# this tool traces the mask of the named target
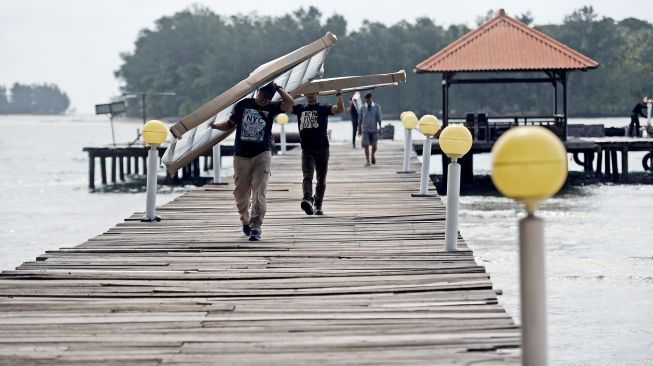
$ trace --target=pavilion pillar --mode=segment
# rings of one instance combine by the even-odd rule
[[[563,87],[563,129],[562,140],[565,141],[567,140],[567,122],[568,111],[567,107],[568,101],[568,93],[567,88],[568,80],[567,75],[568,75],[566,71],[562,71],[561,74],[562,78],[561,79]]]

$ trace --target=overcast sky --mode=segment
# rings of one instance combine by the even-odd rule
[[[171,15],[193,4],[204,4],[220,15],[256,12],[260,15],[282,15],[303,6],[314,5],[327,17],[335,13],[344,15],[348,23],[348,31],[358,28],[364,19],[392,24],[404,19],[412,22],[416,17],[427,16],[442,25],[463,24],[473,27],[478,16],[503,7],[511,17],[530,10],[536,24],[561,23],[565,15],[585,5],[592,5],[598,14],[619,20],[633,16],[653,23],[653,0],[510,0],[426,1],[422,0],[380,1],[323,0],[239,1],[135,0],[0,0],[0,84],[9,87],[14,83],[55,83],[68,94],[77,113],[92,113],[94,104],[106,102],[119,92],[119,84],[112,74],[121,64],[119,53],[132,50],[139,30],[152,27],[155,20],[166,15]]]

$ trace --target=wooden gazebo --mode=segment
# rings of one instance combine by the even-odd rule
[[[600,66],[597,62],[544,34],[509,16],[501,9],[498,15],[447,46],[415,67],[414,73],[442,73],[442,117],[444,126],[457,120],[464,121],[472,131],[475,141],[493,142],[505,129],[522,124],[538,124],[548,127],[563,140],[567,138],[567,76],[569,71],[580,70],[585,71]],[[487,84],[489,83],[551,83],[553,87],[553,110],[551,115],[535,116],[516,115],[510,116],[491,116],[481,115],[449,116],[449,87],[454,84]],[[559,84],[562,86],[562,111],[559,110],[558,99]],[[516,75],[503,77],[488,76],[488,73],[504,73]]]

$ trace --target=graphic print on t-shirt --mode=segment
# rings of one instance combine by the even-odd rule
[[[319,126],[318,123],[318,114],[316,110],[308,110],[310,111],[306,111],[302,112],[300,119],[300,131],[306,128],[316,128]]]
[[[246,108],[243,112],[242,122],[241,137],[241,141],[259,142],[263,142],[265,133],[266,121],[264,116],[267,116],[267,112],[251,109]]]

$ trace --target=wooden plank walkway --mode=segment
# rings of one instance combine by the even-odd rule
[[[35,260],[0,275],[0,364],[88,365],[215,365],[494,365],[517,364],[520,331],[498,302],[489,277],[460,237],[460,252],[444,252],[444,206],[439,198],[410,197],[419,189],[419,174],[395,174],[401,166],[402,152],[399,144],[381,141],[377,167],[363,168],[363,152],[343,144],[333,145],[324,216],[307,216],[300,210],[301,184],[299,150],[274,158],[262,242],[248,242],[241,232],[230,186],[210,185],[185,194],[157,210],[164,220],[158,223],[140,223],[141,213],[78,246],[47,252]]]

